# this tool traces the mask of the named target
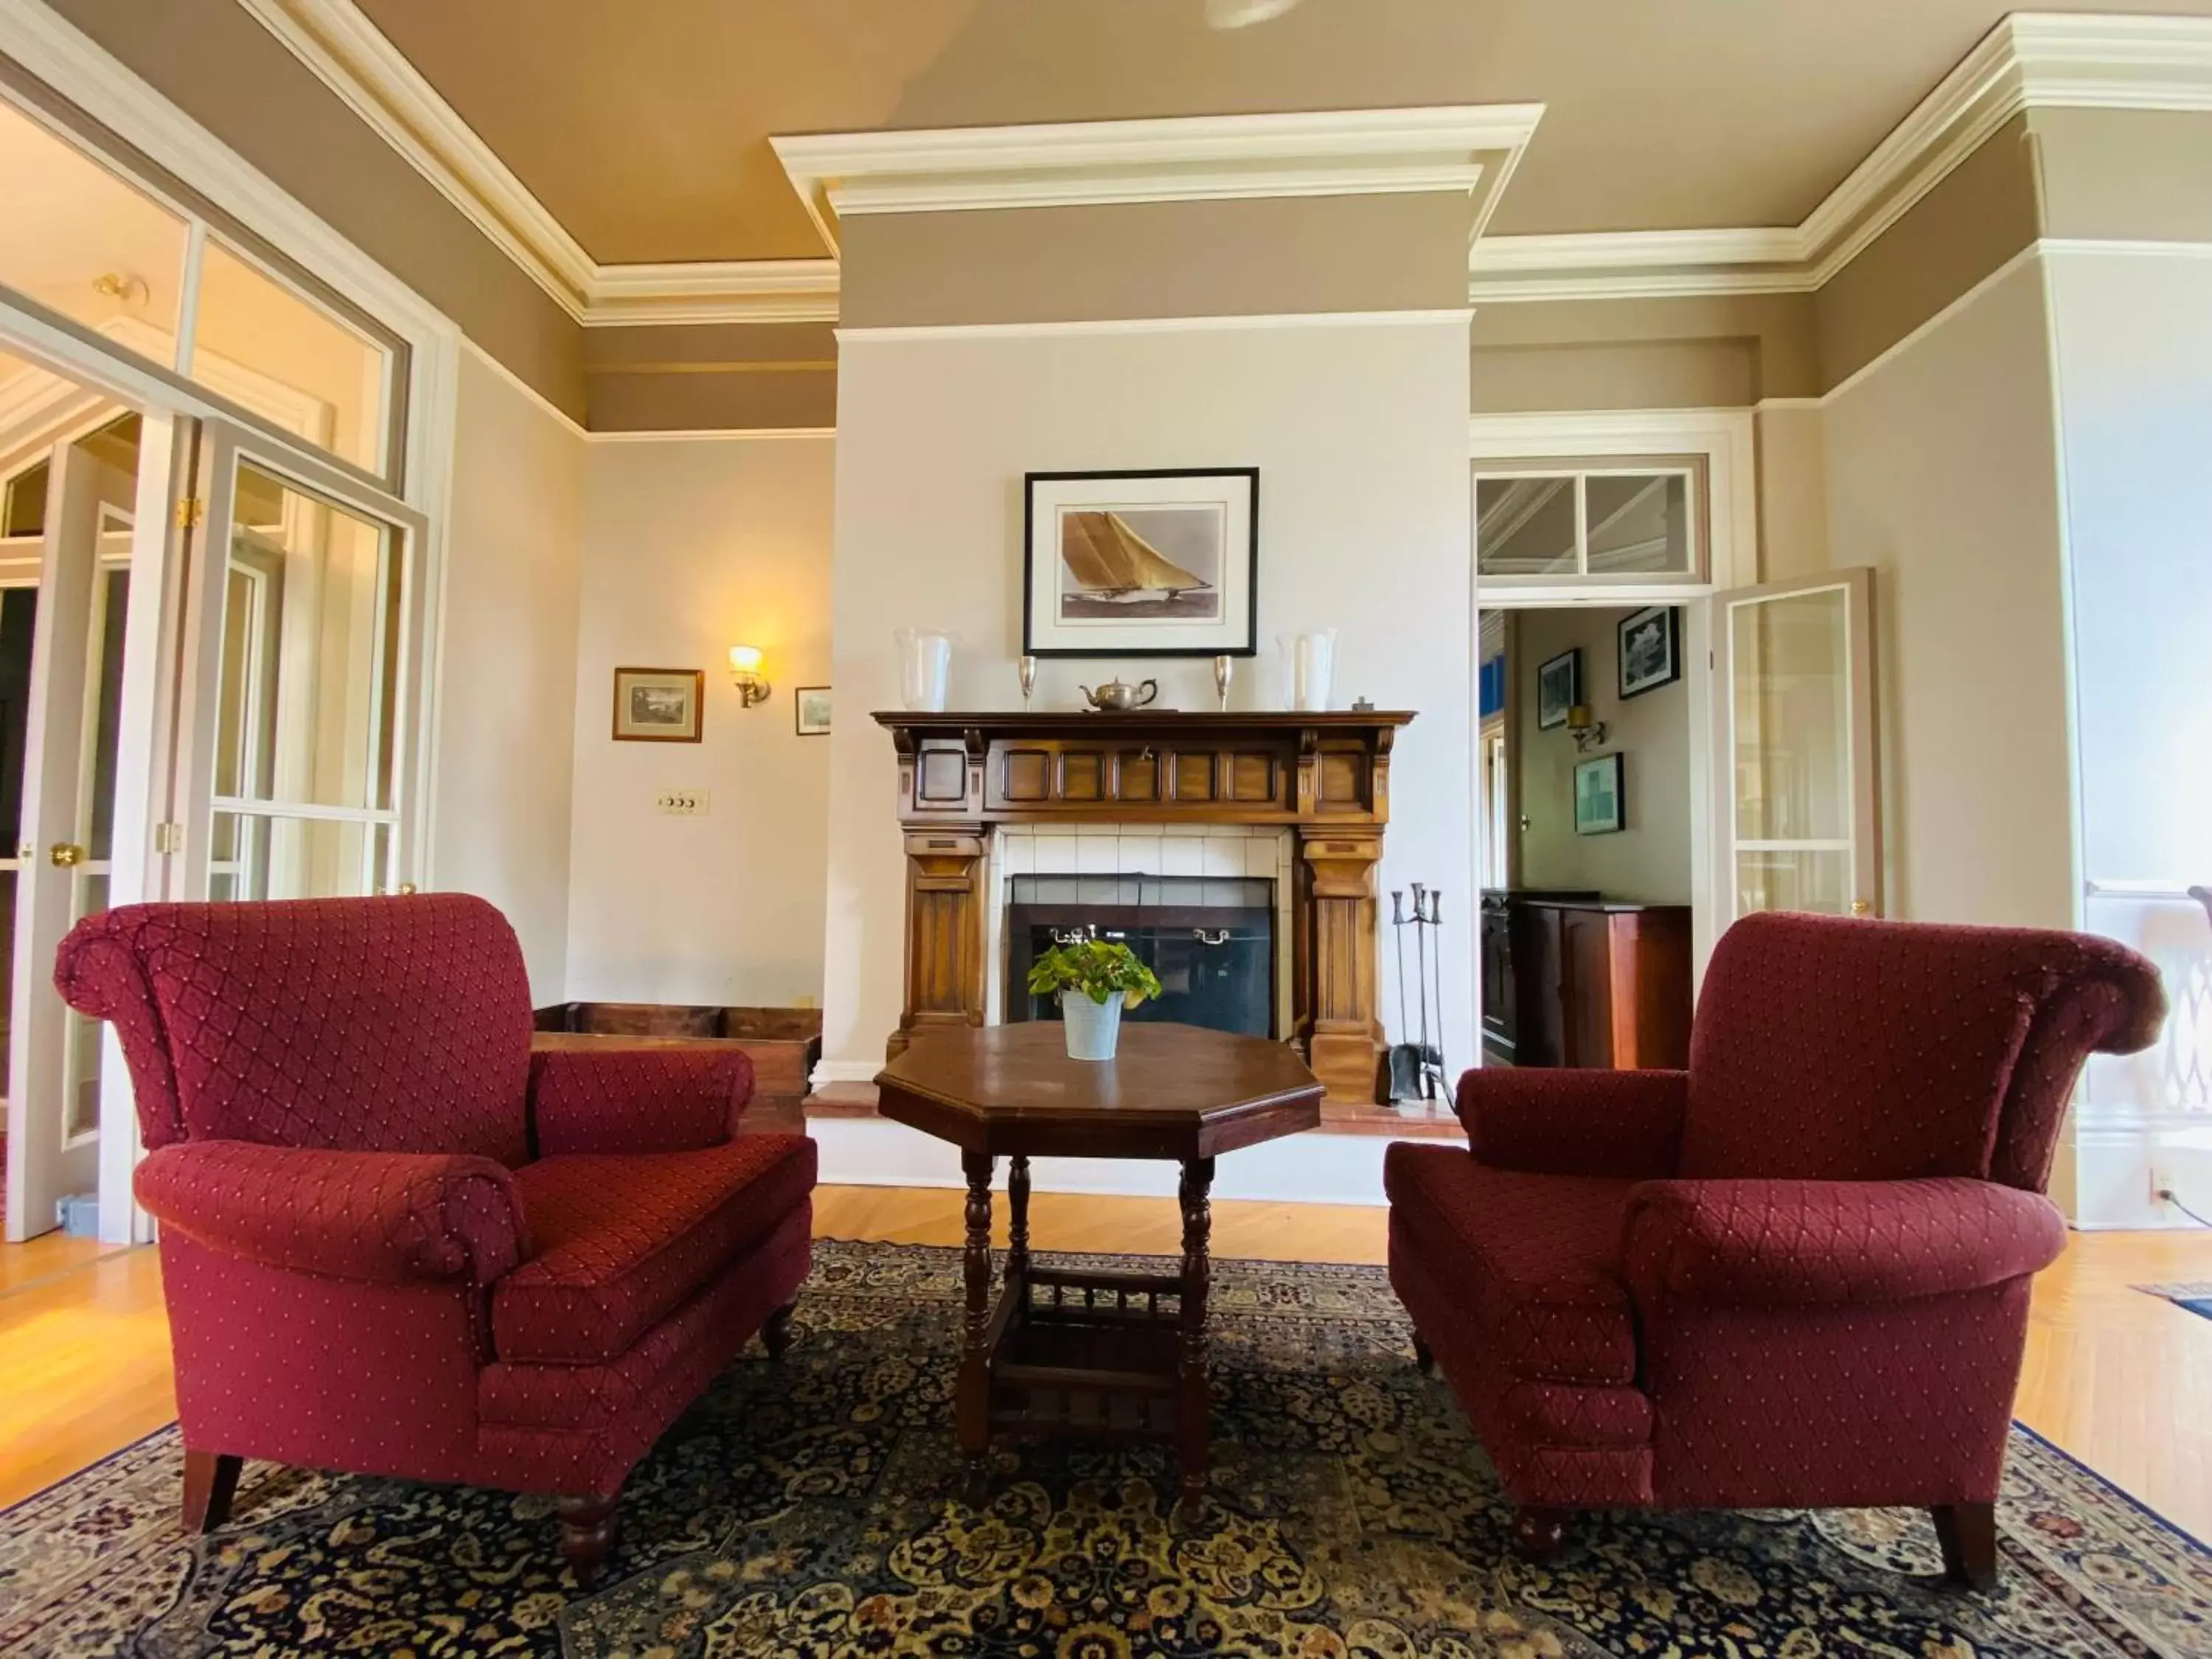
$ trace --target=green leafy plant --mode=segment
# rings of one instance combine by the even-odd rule
[[[1115,993],[1121,995],[1125,1007],[1133,1009],[1162,992],[1157,977],[1126,945],[1091,938],[1057,945],[1037,957],[1029,970],[1027,985],[1032,994],[1049,995],[1067,990],[1079,991],[1095,1003],[1104,1005]]]

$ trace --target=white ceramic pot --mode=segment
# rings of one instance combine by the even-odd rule
[[[1110,995],[1105,1003],[1095,1003],[1082,991],[1069,989],[1060,993],[1068,1057],[1077,1060],[1107,1061],[1115,1058],[1124,1000],[1122,995]]]

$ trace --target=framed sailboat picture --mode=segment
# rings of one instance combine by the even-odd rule
[[[1256,651],[1257,468],[1089,471],[1025,474],[1024,653],[1039,658],[1253,655]]]

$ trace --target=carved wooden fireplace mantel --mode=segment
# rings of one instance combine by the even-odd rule
[[[920,1029],[986,1024],[985,919],[990,837],[1000,824],[1260,825],[1296,836],[1289,969],[1293,1040],[1334,1100],[1372,1102],[1385,1098],[1385,1050],[1378,1005],[1380,950],[1376,872],[1388,817],[1389,757],[1396,730],[1415,718],[1410,712],[1199,714],[1149,710],[1127,714],[1021,713],[876,713],[892,736],[900,764],[899,807],[908,860],[904,1010],[888,1049],[895,1056]]]

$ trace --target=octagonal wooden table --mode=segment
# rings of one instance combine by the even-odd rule
[[[1287,1044],[1169,1024],[1124,1024],[1116,1059],[1103,1063],[1069,1060],[1060,1024],[1040,1022],[924,1033],[877,1076],[880,1114],[957,1146],[966,1181],[963,1341],[956,1399],[957,1434],[975,1488],[981,1489],[993,1435],[1062,1433],[1172,1440],[1180,1453],[1183,1501],[1202,1494],[1210,1454],[1206,1316],[1211,1185],[1217,1156],[1318,1125],[1322,1087]],[[1031,1156],[1167,1159],[1180,1163],[1182,1255],[1176,1273],[1083,1271],[1032,1263],[1027,1218]],[[1003,1283],[994,1304],[990,1238],[993,1169],[1007,1156],[1011,1237]]]

